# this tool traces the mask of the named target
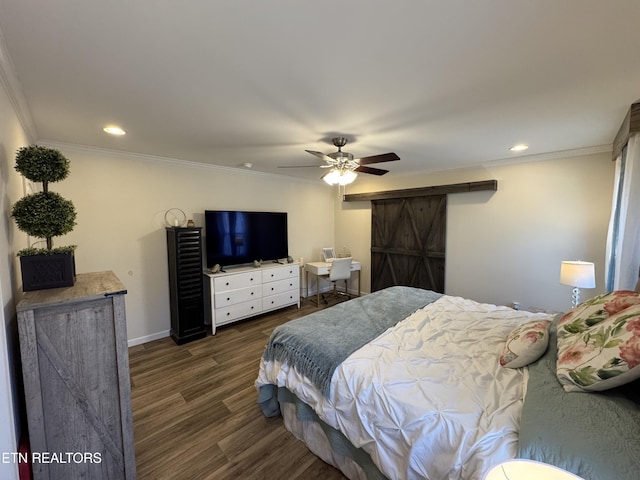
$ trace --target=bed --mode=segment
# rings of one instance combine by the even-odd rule
[[[480,480],[493,466],[513,458],[526,458],[556,465],[589,480],[608,478],[637,479],[640,468],[640,410],[638,406],[637,380],[601,393],[566,392],[556,377],[556,339],[558,319],[547,314],[526,312],[409,287],[392,287],[336,305],[275,328],[262,357],[256,383],[259,404],[266,416],[282,415],[286,427],[309,447],[312,452],[353,479],[449,479]],[[499,361],[518,362],[504,354],[510,338],[527,325],[550,324],[543,337],[551,345],[540,358],[523,368],[506,368]]]

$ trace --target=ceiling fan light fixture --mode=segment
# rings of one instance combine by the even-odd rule
[[[322,178],[330,185],[337,184],[343,186],[352,183],[356,178],[358,173],[362,173],[380,176],[389,172],[388,170],[371,167],[367,165],[379,163],[400,160],[398,155],[392,152],[382,154],[363,157],[356,159],[351,153],[341,151],[342,147],[347,143],[347,137],[336,137],[331,140],[339,151],[326,154],[318,151],[310,150],[304,150],[308,153],[324,161],[324,165],[317,165],[318,168],[322,168],[331,169]],[[282,166],[281,168],[294,168],[296,167]],[[304,167],[316,167],[315,165],[307,165]]]
[[[347,185],[353,182],[357,177],[357,173],[351,170],[345,169],[341,170],[334,168],[325,174],[322,178],[327,184],[332,185],[338,185],[342,186]]]

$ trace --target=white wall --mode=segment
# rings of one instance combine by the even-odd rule
[[[347,193],[369,192],[498,179],[497,192],[479,192],[448,195],[446,277],[445,293],[463,296],[484,302],[507,304],[517,301],[526,307],[563,311],[570,307],[571,288],[559,284],[560,261],[581,259],[595,262],[597,289],[582,291],[582,299],[603,291],[605,246],[612,194],[614,167],[609,154],[600,153],[582,156],[435,173],[409,177],[387,176],[370,180],[363,174]],[[355,258],[367,263],[367,271],[363,273],[363,290],[370,290],[370,229],[371,215],[370,202],[344,202],[336,208],[336,246],[349,245]]]
[[[302,257],[308,261],[321,258],[321,247],[333,244],[334,232],[333,216],[327,213],[326,205],[335,200],[332,191],[321,182],[290,181],[280,176],[262,174],[245,170],[203,166],[184,162],[61,145],[48,144],[61,150],[71,162],[71,170],[68,178],[49,187],[73,202],[78,213],[77,225],[72,233],[54,240],[56,245],[76,244],[76,267],[78,273],[107,270],[113,270],[129,291],[126,298],[128,334],[131,344],[167,335],[170,325],[166,238],[164,227],[164,213],[170,208],[179,208],[199,226],[203,225],[204,209],[226,209],[288,212],[289,236],[289,252],[296,260]]]
[[[16,236],[17,231],[9,215],[12,203],[23,194],[21,178],[13,168],[16,150],[27,143],[26,136],[14,111],[4,86],[0,83],[0,206],[1,215],[0,228],[0,300],[2,307],[0,315],[0,394],[0,452],[17,452],[17,440],[21,432],[20,428],[17,386],[21,372],[16,365],[19,361],[19,356],[15,304],[18,297],[17,289],[19,273],[15,250],[25,246],[25,238]],[[0,462],[0,479],[18,479],[17,464]]]
[[[370,292],[370,202],[340,202],[335,188],[329,188],[321,182],[297,181],[250,171],[204,166],[178,161],[64,145],[49,144],[64,152],[71,161],[71,176],[51,187],[75,203],[78,214],[78,224],[72,233],[56,241],[58,245],[77,244],[76,260],[78,273],[113,269],[127,288],[128,337],[136,343],[166,335],[169,329],[168,286],[163,216],[167,209],[178,207],[202,226],[204,209],[239,209],[289,212],[290,255],[310,261],[320,259],[322,247],[332,245],[340,252],[345,246],[362,265],[362,292]],[[613,181],[613,165],[607,153],[410,176],[360,177],[346,193],[388,190],[492,179],[498,179],[498,191],[449,195],[448,203],[446,292],[492,303],[509,304],[516,300],[524,306],[559,311],[568,308],[570,288],[558,284],[560,260],[577,259],[595,261],[599,288],[583,292],[583,297],[601,291],[605,244]],[[326,204],[335,203],[335,218],[327,214]]]

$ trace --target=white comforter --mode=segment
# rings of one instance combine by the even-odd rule
[[[325,398],[312,384],[293,369],[279,363],[262,361],[256,387],[269,383],[286,387],[314,409],[322,420],[343,433],[354,445],[367,451],[380,470],[390,479],[470,480],[480,479],[491,466],[516,456],[517,434],[528,374],[527,369],[507,369],[500,366],[498,360],[508,334],[516,325],[532,318],[547,316],[479,303],[458,297],[444,296],[410,316],[346,359],[333,374],[329,398]]]

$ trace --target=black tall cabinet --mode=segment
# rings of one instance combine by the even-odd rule
[[[204,322],[204,309],[202,265],[202,227],[166,227],[167,239],[170,293],[171,327],[170,335],[177,344],[181,344],[207,336]]]

